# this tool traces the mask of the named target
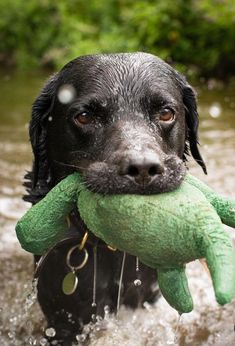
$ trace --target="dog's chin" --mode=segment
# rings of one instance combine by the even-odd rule
[[[185,163],[176,156],[170,156],[165,161],[165,168],[164,173],[156,176],[150,184],[138,184],[133,180],[125,176],[117,174],[117,166],[111,165],[104,162],[95,162],[90,164],[82,173],[87,188],[94,192],[106,195],[117,194],[138,194],[147,195],[160,193],[173,191],[180,185],[184,178],[186,173]]]

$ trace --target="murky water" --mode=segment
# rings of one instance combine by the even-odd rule
[[[31,165],[31,149],[28,141],[27,124],[29,117],[31,103],[41,87],[47,75],[41,72],[35,73],[11,73],[3,70],[0,74],[0,93],[1,97],[0,110],[0,226],[0,344],[4,346],[17,345],[45,345],[45,322],[39,307],[35,301],[35,293],[32,289],[31,279],[33,270],[32,256],[21,249],[15,236],[14,227],[17,220],[29,206],[20,199],[24,191],[22,184],[22,179],[25,172]],[[195,302],[195,308],[193,312],[182,316],[179,322],[177,313],[161,298],[154,307],[146,305],[144,309],[138,309],[133,312],[122,307],[117,320],[114,316],[110,316],[107,309],[105,319],[97,322],[95,326],[87,325],[82,337],[78,338],[78,345],[87,334],[91,335],[89,345],[127,345],[146,346],[161,345],[225,345],[229,346],[235,344],[234,326],[235,322],[235,302],[224,307],[218,306],[215,301],[210,279],[200,264],[196,261],[188,266],[188,272],[189,282]],[[201,178],[224,195],[234,196],[235,190],[235,83],[228,86],[214,85],[213,81],[206,85],[198,88],[201,120],[201,150],[206,161],[209,175],[207,177],[202,174],[200,168],[190,160],[191,172]],[[228,232],[234,232],[228,228]]]

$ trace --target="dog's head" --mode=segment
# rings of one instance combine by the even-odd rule
[[[97,55],[80,57],[67,64],[60,72],[50,79],[33,105],[32,119],[30,125],[30,136],[35,157],[33,171],[30,176],[32,180],[31,200],[39,198],[52,186],[61,179],[76,170],[81,172],[88,187],[93,190],[102,193],[134,193],[149,194],[174,190],[184,178],[186,156],[190,151],[195,160],[200,164],[206,173],[206,168],[198,149],[198,116],[194,92],[183,77],[167,64],[153,55],[142,53],[129,54]]]

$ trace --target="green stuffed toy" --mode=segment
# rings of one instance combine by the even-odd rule
[[[196,259],[205,258],[211,274],[217,302],[222,305],[230,302],[235,294],[235,255],[229,235],[223,229],[222,222],[235,228],[235,201],[216,195],[213,190],[196,178],[188,174],[182,184],[175,191],[153,195],[102,195],[89,191],[85,186],[79,173],[74,173],[63,180],[48,193],[46,197],[28,211],[17,224],[16,230],[19,241],[24,249],[35,254],[42,254],[65,236],[66,224],[66,216],[73,210],[76,203],[82,219],[90,231],[109,245],[138,257],[141,262],[157,270],[159,286],[163,295],[170,305],[180,313],[189,312],[194,308],[185,273],[185,264]]]

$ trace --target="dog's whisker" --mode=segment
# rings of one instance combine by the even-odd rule
[[[61,165],[68,167],[70,167],[83,170],[86,168],[81,166],[75,165],[74,165],[66,163],[59,161],[55,160],[53,161]]]
[[[111,150],[110,152],[108,152],[106,156],[103,161],[103,162],[107,162],[107,161],[110,157],[112,154]]]
[[[68,153],[83,153],[87,155],[88,155],[88,153],[86,151],[78,150],[73,150]],[[90,155],[90,152],[89,154]]]

